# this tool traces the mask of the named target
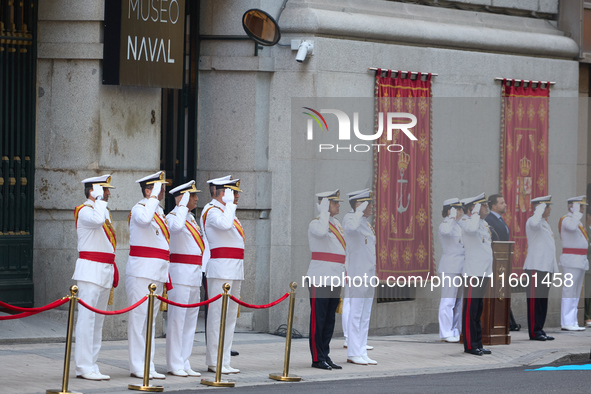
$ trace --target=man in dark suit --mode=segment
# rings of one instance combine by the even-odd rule
[[[489,195],[488,204],[490,212],[485,219],[491,231],[492,241],[509,241],[509,228],[501,216],[506,213],[507,207],[504,197],[500,194]],[[516,323],[512,311],[510,313],[510,331],[520,331],[521,325]]]
[[[506,213],[507,205],[502,195],[500,194],[494,194],[489,197],[488,202],[490,212],[485,219],[485,220],[491,228],[492,241],[509,241],[509,228],[501,216]]]

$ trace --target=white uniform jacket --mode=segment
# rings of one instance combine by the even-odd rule
[[[227,203],[225,206],[217,200],[211,200],[203,209],[201,217],[201,221],[209,249],[210,257],[207,263],[206,272],[207,278],[213,278],[233,280],[244,280],[244,256],[245,241],[240,231],[242,227],[235,215],[237,205],[232,203]],[[238,253],[242,249],[242,258],[221,258],[216,256],[228,254]],[[228,248],[232,248],[229,252]]]
[[[341,278],[345,271],[346,255],[346,249],[333,231],[337,231],[344,241],[344,231],[341,225],[337,219],[330,216],[328,211],[323,212],[309,224],[308,235],[309,246],[312,253],[312,258],[306,275],[318,286],[322,283],[325,276],[337,276]],[[338,260],[339,262],[329,261],[331,260]],[[329,223],[333,225],[330,228]]]
[[[481,277],[490,275],[492,271],[493,256],[491,243],[492,243],[491,233],[488,225],[485,220],[481,219],[478,214],[472,214],[471,218],[465,215],[460,220],[459,224],[462,229],[462,239],[465,250],[465,257],[463,271],[467,276],[476,276]]]
[[[172,283],[188,286],[201,286],[202,273],[201,257],[203,253],[203,242],[201,229],[197,223],[193,214],[189,212],[187,207],[181,207],[177,206],[166,216],[171,233],[170,246],[171,260],[169,268]],[[186,260],[191,263],[183,263],[177,262],[177,255],[180,260]]]
[[[463,271],[465,252],[464,246],[462,240],[462,229],[454,218],[446,217],[440,225],[438,230],[440,242],[442,246],[442,255],[438,267],[438,273],[446,273],[461,274]]]
[[[533,215],[526,221],[526,232],[528,244],[528,250],[523,269],[554,273],[558,272],[558,267],[556,259],[556,249],[554,235],[548,222],[542,217],[544,209],[536,209]]]
[[[102,226],[111,218],[107,206],[107,202],[101,200],[94,202],[91,200],[87,200],[78,212],[75,222],[78,239],[78,252],[96,252],[114,254],[115,250],[114,246],[109,239]],[[89,282],[105,288],[111,288],[113,284],[114,270],[113,264],[107,264],[80,258],[78,258],[72,279]]]
[[[579,212],[572,213],[570,212],[559,220],[559,228],[563,251],[560,257],[560,265],[564,267],[576,268],[586,270],[590,269],[587,257],[588,241],[585,235],[585,230],[580,221],[583,216],[583,213]],[[568,249],[575,250],[580,250],[580,254],[569,253]]]
[[[343,221],[344,235],[347,247],[346,254],[347,254],[346,267],[348,276],[352,277],[357,276],[362,278],[365,274],[369,277],[376,275],[376,237],[374,231],[366,217],[363,217],[363,212],[356,213],[353,210],[344,216]]]
[[[163,251],[169,252],[169,242],[167,238],[166,232],[169,231],[163,211],[159,205],[159,201],[155,198],[148,199],[144,198],[133,207],[130,214],[130,254],[126,268],[126,275],[136,277],[149,279],[164,283],[168,282],[168,274],[169,262],[168,258],[142,257],[132,256],[134,247],[159,249],[163,255]],[[157,214],[166,229],[164,231],[154,218]]]

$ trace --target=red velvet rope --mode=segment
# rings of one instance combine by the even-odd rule
[[[174,306],[186,308],[193,308],[203,306],[215,301],[219,299],[223,295],[219,294],[218,295],[208,300],[193,304],[182,304],[174,302],[160,296],[157,296],[158,299],[163,302]]]
[[[126,308],[120,310],[112,311],[105,311],[97,309],[89,305],[79,298],[78,303],[86,308],[91,311],[99,314],[106,315],[116,315],[125,313],[130,311],[134,309],[146,301],[148,296],[144,296],[144,297],[134,304]]]
[[[255,305],[246,303],[238,299],[231,295],[230,298],[238,304],[248,308],[258,309],[262,309],[269,308],[273,306],[278,304],[283,301],[289,296],[289,292],[283,296],[279,299],[271,303],[263,305]]]
[[[66,298],[62,299],[59,299],[45,306],[36,308],[26,308],[14,306],[5,303],[0,300],[0,306],[7,309],[16,311],[21,312],[33,313],[37,313],[49,310],[62,305],[68,302],[70,298]]]
[[[43,307],[35,308],[24,308],[12,306],[6,303],[0,302],[0,305],[8,309],[20,311],[25,311],[25,312],[13,315],[0,316],[0,320],[7,320],[18,319],[26,317],[37,314],[41,312],[56,308],[69,302],[69,298],[63,298],[55,301]]]

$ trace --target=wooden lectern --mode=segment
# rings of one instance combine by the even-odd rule
[[[493,272],[492,285],[489,283],[483,303],[483,311],[481,319],[482,331],[482,341],[483,345],[498,345],[511,343],[510,328],[511,288],[509,285],[509,278],[512,272],[513,253],[514,241],[492,241],[493,259]],[[502,277],[504,277],[504,287],[502,287]]]

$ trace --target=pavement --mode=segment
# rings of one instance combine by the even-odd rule
[[[307,338],[293,339],[289,375],[300,376],[306,382],[405,376],[453,372],[496,369],[523,366],[545,365],[558,361],[588,359],[591,342],[591,329],[580,332],[562,331],[558,328],[546,328],[547,335],[556,336],[554,341],[530,341],[526,331],[512,332],[512,343],[508,345],[485,346],[493,351],[491,355],[475,356],[463,353],[463,345],[441,342],[437,334],[370,336],[368,342],[376,348],[368,352],[369,357],[379,362],[374,366],[363,366],[346,363],[347,349],[343,348],[343,338],[333,338],[331,345],[331,357],[334,362],[343,366],[342,370],[325,371],[311,368],[311,363]],[[40,340],[17,338],[10,340],[5,333],[0,345],[0,391],[8,393],[44,393],[48,389],[61,389],[65,347],[65,342],[55,342],[59,337],[48,340],[45,334],[39,336]],[[279,389],[284,383],[269,379],[269,373],[282,373],[284,360],[285,338],[265,333],[240,331],[235,334],[233,349],[239,351],[240,355],[232,358],[232,367],[242,370],[240,374],[222,375],[222,379],[234,381],[238,392],[240,387],[264,385],[275,385]],[[128,384],[141,384],[142,380],[129,377],[127,341],[104,341],[98,361],[101,373],[110,375],[112,380],[96,382],[75,378],[73,358],[70,373],[69,390],[84,393],[129,393]],[[199,383],[201,378],[185,378],[168,375],[165,380],[151,380],[150,384],[163,386],[165,392],[192,389],[201,390],[217,390]],[[216,374],[206,372],[204,334],[200,323],[190,362],[193,369],[202,373],[203,378],[214,379]],[[165,339],[159,337],[156,341],[155,365],[158,372],[166,373],[165,352]],[[0,332],[7,332],[12,321],[2,321],[0,325]],[[57,330],[52,325],[49,330]]]

